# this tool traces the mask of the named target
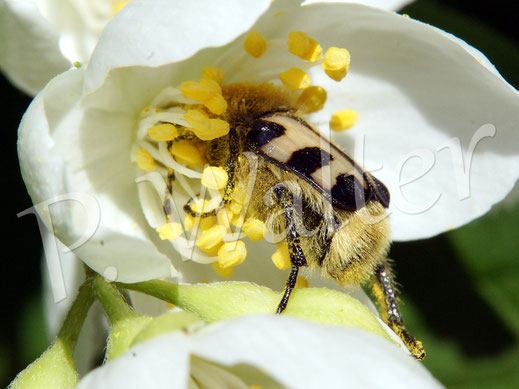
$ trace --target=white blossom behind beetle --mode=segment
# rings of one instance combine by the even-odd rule
[[[35,204],[69,193],[87,193],[98,202],[101,217],[95,234],[74,251],[93,269],[120,281],[131,282],[178,274],[171,263],[183,273],[185,280],[213,279],[211,267],[199,265],[216,262],[210,246],[203,246],[217,235],[195,236],[198,245],[192,253],[176,224],[166,225],[160,184],[164,186],[170,169],[175,170],[174,200],[181,204],[200,189],[203,158],[198,157],[205,138],[226,130],[221,122],[210,130],[216,133],[204,133],[189,123],[188,106],[218,107],[222,100],[201,100],[200,96],[187,97],[181,85],[196,85],[207,65],[224,71],[222,86],[214,86],[214,92],[234,82],[273,82],[281,85],[278,75],[296,65],[305,70],[313,85],[322,87],[329,95],[321,109],[306,116],[308,121],[327,134],[331,115],[344,109],[357,113],[359,121],[352,129],[332,134],[332,139],[387,185],[392,196],[391,219],[394,240],[425,238],[464,224],[484,213],[511,190],[519,173],[517,122],[518,93],[497,74],[480,53],[441,31],[411,19],[365,5],[350,3],[320,3],[301,6],[298,1],[268,1],[215,3],[155,1],[129,3],[105,28],[88,66],[66,72],[52,81],[34,100],[20,125],[19,152],[23,176]],[[289,53],[286,43],[292,33],[310,37],[324,48],[347,48],[352,57],[347,76],[339,83],[322,70],[322,60],[312,62]],[[285,276],[264,259],[276,250],[263,240],[240,246],[241,253],[249,258],[235,270],[234,278],[251,280],[278,288]],[[89,214],[75,201],[63,201],[49,208],[56,235],[69,246],[82,237]],[[175,126],[194,129],[198,144],[166,149],[167,141],[161,140]],[[265,38],[265,51],[256,58],[243,46],[252,29]],[[50,225],[50,215],[43,211],[40,216]],[[180,218],[177,222],[186,227],[192,221]],[[181,263],[178,253],[193,262]],[[159,122],[173,127],[158,127]]]
[[[84,63],[88,60],[105,26],[117,12],[127,4],[130,0],[1,0],[0,5],[0,68],[14,84],[28,94],[34,95],[43,88],[51,78],[71,67],[75,62]],[[404,0],[386,1],[378,0],[356,1],[356,2],[396,11],[411,1]]]

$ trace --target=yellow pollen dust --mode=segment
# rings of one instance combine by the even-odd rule
[[[212,166],[208,166],[203,171],[201,180],[201,184],[210,189],[222,189],[226,187],[228,180],[228,174],[223,168],[219,167]]]
[[[359,120],[359,116],[357,112],[353,110],[345,109],[344,110],[340,110],[334,113],[331,118],[329,123],[332,130],[336,132],[346,130],[354,126]]]
[[[244,242],[240,240],[233,242],[227,242],[222,245],[218,252],[218,261],[219,265],[223,268],[232,267],[236,266],[242,263],[245,259],[247,255],[246,247]]]
[[[264,36],[252,30],[251,30],[247,36],[243,44],[246,52],[252,56],[256,58],[260,57],[266,50],[267,46],[267,42]]]
[[[336,81],[341,81],[346,75],[348,71],[351,59],[350,54],[348,50],[342,48],[330,47],[326,52],[324,62],[321,64],[326,74],[331,78]]]
[[[216,261],[212,263],[212,267],[215,272],[219,275],[224,278],[228,278],[234,274],[234,267],[230,266],[225,268],[221,267],[218,261]]]
[[[127,0],[125,1],[116,1],[112,3],[112,7],[111,14],[112,17],[123,8],[127,5],[129,1]]]
[[[220,225],[216,225],[204,231],[198,239],[196,245],[209,256],[216,256],[223,242],[223,238],[226,233],[226,227]]]
[[[187,140],[181,140],[172,144],[169,150],[171,154],[179,159],[189,165],[202,165],[204,161],[204,157],[196,146],[196,145],[191,142]]]
[[[186,97],[202,103],[210,111],[216,115],[222,115],[227,109],[227,102],[223,97],[221,88],[218,82],[213,79],[207,78],[202,78],[200,82],[190,81],[183,82],[179,88],[182,94]]]
[[[311,82],[311,79],[307,73],[300,69],[296,68],[292,68],[288,70],[279,74],[279,77],[282,82],[288,89],[295,90],[304,89],[310,86]]]
[[[311,86],[303,90],[296,103],[301,113],[311,113],[316,112],[322,109],[326,101],[327,97],[327,93],[325,89],[319,86]]]
[[[300,31],[296,32],[290,32],[288,36],[288,51],[293,54],[307,61],[314,62],[321,58],[323,50],[319,43],[305,33]]]
[[[288,269],[291,265],[290,257],[288,249],[288,246],[286,242],[282,242],[277,244],[278,248],[271,257],[272,260],[274,264],[278,269],[283,270]]]
[[[146,150],[142,148],[141,148],[137,150],[136,155],[135,154],[137,164],[140,169],[147,171],[153,171],[155,168],[155,162],[151,154]]]
[[[167,141],[174,140],[178,136],[178,132],[175,126],[169,123],[164,123],[166,124],[162,124],[148,128],[148,134],[150,138],[156,141]]]
[[[224,71],[223,69],[214,67],[207,66],[203,68],[202,74],[202,78],[205,79],[209,79],[214,81],[221,85],[223,81],[224,77]]]
[[[243,225],[242,230],[251,241],[257,241],[262,240],[266,231],[266,226],[262,221],[253,218],[249,218]]]
[[[211,119],[204,113],[199,110],[188,110],[186,114],[184,114],[184,118],[192,128],[193,131],[198,138],[202,140],[212,140],[227,135],[230,129],[229,123],[221,119]]]
[[[179,223],[165,223],[165,224],[155,230],[159,233],[160,240],[174,240],[178,238],[182,233],[183,232],[182,225]]]

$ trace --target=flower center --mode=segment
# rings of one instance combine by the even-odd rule
[[[233,145],[241,143],[233,138],[245,132],[238,130],[249,127],[254,119],[265,113],[283,110],[293,112],[300,116],[321,110],[326,102],[326,89],[313,84],[307,70],[319,65],[332,80],[339,81],[346,75],[350,62],[348,50],[331,47],[324,53],[319,43],[302,32],[291,32],[281,54],[290,58],[290,63],[299,65],[278,72],[265,82],[237,82],[226,84],[224,70],[214,67],[204,67],[200,81],[184,81],[179,85],[163,89],[141,113],[132,158],[138,168],[138,174],[153,172],[151,178],[160,196],[160,204],[154,204],[151,196],[141,195],[141,202],[145,213],[161,239],[171,242],[183,257],[202,263],[212,263],[213,269],[224,277],[231,276],[234,267],[245,261],[247,251],[243,238],[259,242],[268,232],[264,219],[248,207],[252,190],[243,174],[237,171],[227,162],[233,158],[239,166],[249,163],[243,149]],[[252,30],[243,41],[244,54],[261,61],[263,74],[269,74],[269,61],[263,59],[268,51],[281,48],[279,42],[268,40]],[[342,110],[333,115],[330,126],[334,130],[343,130],[355,124],[357,117],[354,111]],[[274,264],[281,269],[289,268],[290,260],[286,242],[281,242],[272,257]]]

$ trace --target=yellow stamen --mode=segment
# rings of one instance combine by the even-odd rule
[[[330,47],[326,52],[324,62],[321,64],[326,74],[335,81],[339,81],[343,79],[347,73],[350,63],[351,58],[350,54],[348,50],[342,48]]]
[[[281,242],[283,243],[278,243],[278,248],[271,257],[272,260],[276,267],[281,270],[288,269],[291,265],[290,257],[288,249],[288,246],[286,242]]]
[[[266,50],[267,46],[267,42],[265,38],[260,34],[256,32],[251,30],[246,38],[244,42],[244,48],[247,53],[256,58],[260,57]]]
[[[232,195],[232,200],[238,203],[243,205],[245,201],[246,195],[247,194],[243,191],[238,189],[235,189]]]
[[[222,95],[218,95],[211,98],[205,101],[204,102],[204,106],[211,112],[217,115],[221,115],[222,114],[227,110],[227,106],[228,106],[227,102],[223,97]]]
[[[128,0],[124,1],[117,1],[112,3],[112,8],[111,13],[112,17],[123,8],[128,4]]]
[[[299,276],[296,281],[295,288],[296,289],[300,289],[307,288],[309,287],[309,283],[307,279],[305,277]]]
[[[216,261],[212,263],[212,267],[215,272],[219,275],[224,278],[228,278],[234,274],[234,267],[230,266],[225,268],[221,267],[218,261]]]
[[[224,71],[223,69],[214,67],[207,66],[203,68],[202,74],[202,78],[214,80],[216,82],[221,85],[223,81],[224,77]]]
[[[221,209],[217,212],[216,218],[218,224],[226,227],[227,228],[229,227],[233,218],[233,214],[231,210],[228,207]]]
[[[262,240],[266,231],[266,226],[262,221],[253,218],[249,218],[243,225],[242,229],[248,238],[252,241],[257,241]]]
[[[283,84],[289,89],[293,90],[304,89],[310,86],[311,80],[307,73],[300,69],[296,68],[292,68],[288,70],[279,74],[279,77]]]
[[[209,78],[202,78],[200,82],[188,81],[181,84],[179,89],[185,97],[201,102],[213,113],[217,115],[223,114],[227,108],[227,102],[223,97],[221,88],[217,81]]]
[[[223,242],[223,237],[226,233],[226,229],[224,226],[216,225],[204,231],[203,231],[197,241],[196,246],[203,250],[207,255],[212,256],[216,256]]]
[[[195,223],[195,218],[189,214],[188,213],[185,217],[183,222],[185,230],[188,231],[192,229]]]
[[[222,189],[226,187],[228,180],[228,174],[223,168],[214,166],[208,166],[203,171],[201,180],[201,184],[210,189]]]
[[[243,206],[243,204],[241,204],[235,201],[232,201],[229,206],[229,208],[234,215],[240,214],[241,210]]]
[[[288,47],[289,52],[307,61],[314,62],[321,58],[323,50],[319,43],[310,37],[304,32],[299,31],[297,32],[290,32],[288,38]]]
[[[148,128],[148,134],[150,138],[156,141],[167,141],[174,140],[178,136],[178,132],[175,126],[169,123],[164,123],[166,124],[162,124]]]
[[[222,245],[218,252],[218,261],[219,265],[223,268],[232,267],[236,266],[242,263],[246,259],[247,253],[245,243],[239,240],[235,242],[227,242]]]
[[[234,214],[231,222],[233,225],[239,228],[243,228],[242,227],[244,223],[244,217],[238,214]]]
[[[138,149],[135,156],[136,156],[136,161],[138,165],[139,168],[146,171],[153,171],[155,168],[155,162],[151,154],[146,150],[142,148]]]
[[[172,155],[189,165],[202,165],[204,160],[204,159],[199,150],[192,142],[185,140],[180,140],[180,141],[173,143],[169,149]]]
[[[345,110],[340,110],[334,113],[331,118],[330,123],[330,128],[334,131],[341,131],[349,129],[357,123],[359,119],[358,113],[354,110],[344,109]]]
[[[184,116],[184,118],[192,128],[193,131],[198,138],[202,140],[212,140],[224,136],[228,134],[230,128],[229,123],[223,120],[219,119],[211,119],[204,113],[198,110],[189,110]]]
[[[174,222],[176,223],[166,223],[160,227],[155,230],[159,233],[160,240],[174,240],[178,238],[182,233],[183,232],[182,225],[179,223]]]
[[[199,225],[201,230],[206,230],[214,226],[214,217],[204,217],[206,218],[201,218],[200,223]]]
[[[326,90],[319,86],[311,86],[303,90],[296,103],[300,110],[304,113],[310,113],[318,111],[322,109],[325,103],[327,98],[327,94]]]

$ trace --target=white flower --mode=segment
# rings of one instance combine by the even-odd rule
[[[185,103],[197,103],[179,93],[181,82],[199,80],[203,67],[216,65],[225,71],[224,83],[278,81],[278,74],[294,66],[306,69],[314,85],[321,85],[329,94],[322,110],[307,116],[308,121],[327,134],[330,114],[344,108],[356,110],[361,120],[352,130],[335,134],[332,139],[357,158],[352,141],[365,139],[363,165],[387,185],[392,195],[391,216],[394,240],[423,239],[466,223],[484,213],[510,191],[519,175],[518,94],[495,71],[482,54],[455,38],[428,25],[382,10],[352,3],[299,5],[298,1],[212,2],[176,2],[155,0],[130,3],[106,27],[87,67],[71,70],[55,78],[34,100],[20,125],[19,152],[23,176],[35,204],[67,194],[91,194],[99,204],[100,222],[93,236],[74,251],[93,269],[118,281],[129,282],[176,275],[170,261],[187,276],[196,274],[196,279],[213,279],[211,267],[179,261],[178,251],[202,264],[215,261],[196,248],[194,256],[187,253],[184,239],[161,240],[155,228],[165,237],[177,237],[177,225],[163,227],[165,214],[159,196],[149,183],[136,183],[144,169],[156,167],[163,180],[172,166],[178,175],[174,190],[179,194],[178,185],[196,194],[202,169],[193,168],[197,161],[180,166],[160,142],[150,141],[146,131],[158,121],[190,126],[184,117]],[[324,74],[322,68],[289,53],[285,46],[289,33],[302,30],[325,47],[347,47],[351,54],[351,67],[345,79],[337,83]],[[235,278],[255,281],[278,289],[284,276],[265,260],[275,249],[263,242],[247,243],[249,259],[236,268]],[[89,211],[69,200],[50,206],[55,234],[67,245],[73,245],[87,229]],[[267,36],[267,51],[257,59],[243,50],[244,39],[251,29]],[[49,226],[51,219],[43,209],[40,215]],[[175,194],[175,201],[181,202],[190,196]]]
[[[342,388],[346,387],[393,388],[434,388],[441,387],[422,365],[389,343],[369,333],[353,328],[324,326],[287,317],[263,316],[248,316],[211,325],[194,334],[187,334],[181,331],[165,334],[134,346],[126,353],[89,373],[78,383],[78,389],[103,388],[251,388],[255,386],[263,388]]]
[[[52,77],[68,69],[76,62],[83,63],[89,59],[103,29],[115,14],[127,4],[130,0],[3,0],[0,4],[0,67],[14,84],[28,94],[34,95],[41,90]],[[384,1],[380,0],[367,0],[359,2],[389,10],[397,10],[411,1],[405,0]]]

